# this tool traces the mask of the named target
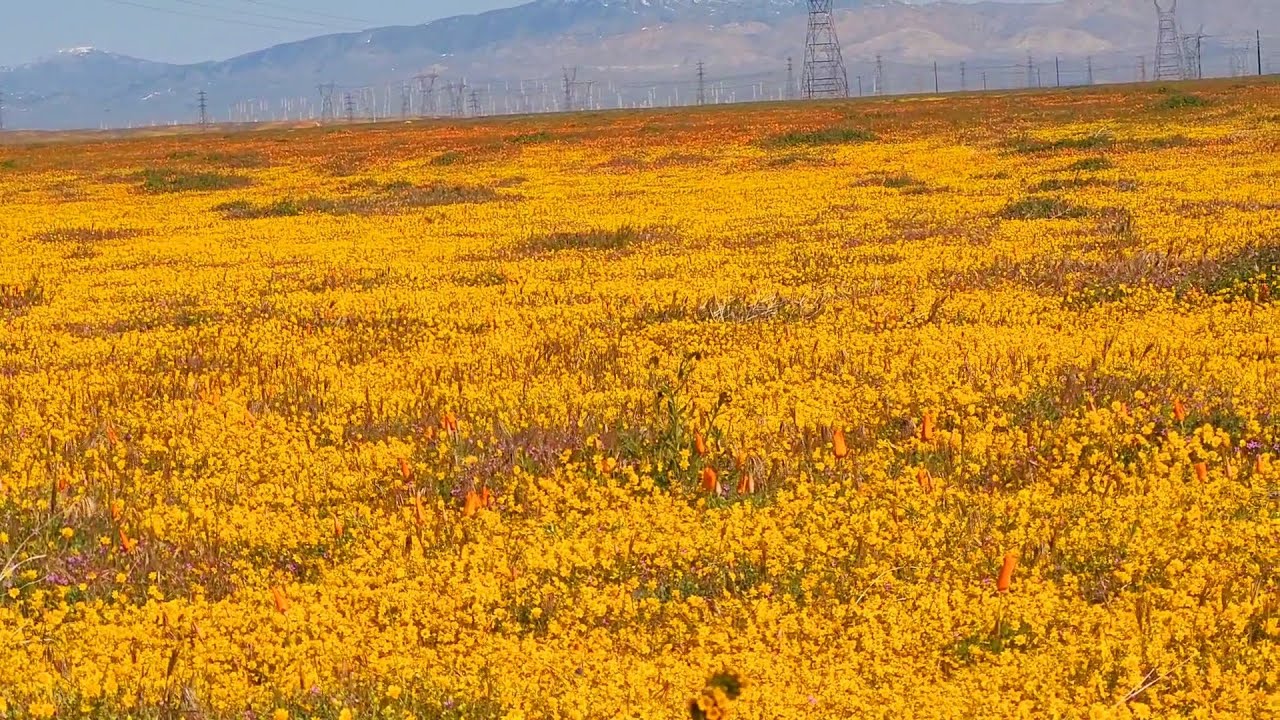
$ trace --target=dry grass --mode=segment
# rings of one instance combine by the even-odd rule
[[[826,304],[824,298],[796,298],[773,295],[758,297],[736,295],[725,298],[715,297],[703,300],[672,298],[669,302],[644,306],[637,313],[637,320],[644,324],[686,321],[709,323],[750,323],[774,321],[787,323],[813,320],[821,314]]]
[[[534,236],[525,241],[520,247],[523,252],[529,254],[538,254],[571,251],[620,251],[636,245],[667,238],[670,233],[667,229],[651,226],[641,227],[625,225],[614,229],[603,229],[599,228],[569,232],[560,232]]]
[[[72,243],[80,245],[93,245],[105,242],[134,238],[141,234],[139,230],[128,228],[102,228],[90,226],[70,226],[50,229],[36,234],[30,237],[30,241],[46,244]]]

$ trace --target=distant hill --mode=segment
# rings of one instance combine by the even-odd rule
[[[791,56],[797,77],[802,59],[806,17],[804,0],[536,0],[516,7],[438,20],[424,25],[386,27],[283,44],[227,60],[187,65],[157,63],[81,47],[19,67],[0,69],[0,85],[7,93],[6,121],[10,127],[62,128],[192,121],[196,94],[206,89],[218,120],[313,116],[321,110],[320,84],[336,83],[334,108],[345,113],[346,93],[360,114],[399,114],[403,101],[401,86],[416,75],[435,73],[434,113],[479,106],[482,112],[549,109],[565,104],[562,67],[578,68],[570,93],[575,106],[670,102],[693,97],[694,65],[705,62],[713,99],[738,100],[786,94],[785,60]],[[1066,82],[1085,82],[1090,56],[1096,81],[1136,79],[1154,51],[1155,19],[1150,0],[1064,0],[1057,2],[906,3],[893,1],[837,0],[837,18],[851,80],[873,91],[875,57],[881,58],[887,92],[932,90],[932,62],[940,62],[943,86],[958,89],[962,71],[968,87],[1025,85],[1028,53],[1046,85],[1055,55],[1067,63]],[[1242,61],[1241,40],[1259,26],[1280,36],[1280,4],[1272,0],[1217,0],[1201,19],[1193,6],[1184,13],[1184,30],[1195,30],[1204,19],[1206,60],[1214,74],[1227,74]],[[416,115],[427,100],[416,88],[408,98]]]

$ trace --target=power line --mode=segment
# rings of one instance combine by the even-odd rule
[[[128,0],[104,0],[110,3],[190,18],[208,20],[247,27],[253,27],[262,29],[287,31],[291,28],[281,26],[226,18],[155,6]]]
[[[292,12],[296,12],[308,15],[346,22],[353,22],[368,25],[376,24],[370,20],[309,10],[300,7],[269,2],[262,0],[242,0],[245,2],[266,7]]]
[[[222,12],[228,12],[244,16],[320,28],[330,28],[334,25],[315,21],[304,20],[282,16],[227,8],[198,0],[173,0],[177,2],[191,6]]]

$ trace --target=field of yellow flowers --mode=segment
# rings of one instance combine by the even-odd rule
[[[1280,84],[1157,87],[231,132],[0,144],[0,718],[681,718],[765,718],[1280,717]]]

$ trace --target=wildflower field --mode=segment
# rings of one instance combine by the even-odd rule
[[[1280,706],[1280,83],[1205,84],[313,128],[284,128],[0,144],[0,718],[688,718],[751,718],[1278,717]],[[737,695],[706,679],[724,671],[742,681]]]

